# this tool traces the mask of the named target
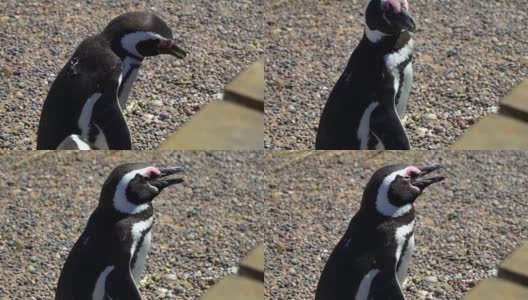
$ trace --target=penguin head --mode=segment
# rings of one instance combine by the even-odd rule
[[[128,56],[134,57],[136,59],[141,60],[145,57],[154,56],[161,54],[168,54],[180,59],[186,58],[187,53],[177,45],[173,38],[171,30],[165,22],[155,14],[148,12],[131,12],[119,16],[111,21],[104,30],[102,34],[110,39],[113,51],[121,58]]]
[[[183,178],[177,178],[163,179],[170,175],[183,172],[183,168],[179,167],[160,169],[150,165],[141,163],[133,163],[131,164],[124,164],[115,168],[104,183],[101,195],[101,205],[106,206],[111,204],[113,208],[121,213],[128,214],[133,214],[138,213],[148,208],[152,200],[166,187],[183,182]],[[107,203],[111,200],[111,203]]]
[[[379,41],[383,36],[396,35],[403,31],[415,32],[416,26],[414,20],[408,13],[409,9],[408,0],[369,0],[365,13],[365,27],[368,39],[374,42]]]
[[[377,212],[387,217],[397,217],[402,215],[411,210],[414,202],[429,185],[444,180],[443,176],[425,178],[424,176],[443,167],[440,163],[431,165],[419,168],[414,166],[406,165],[396,165],[386,166],[376,171],[371,178],[365,190],[362,206],[374,206]]]

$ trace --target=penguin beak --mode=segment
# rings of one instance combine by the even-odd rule
[[[416,187],[420,189],[422,191],[430,185],[437,182],[443,181],[446,177],[440,176],[436,177],[424,178],[423,177],[430,173],[440,169],[444,168],[444,166],[440,164],[434,164],[432,165],[431,165],[420,168],[420,172],[416,177],[411,180],[411,184]]]
[[[398,13],[388,12],[388,18],[392,24],[394,26],[402,31],[408,31],[414,33],[416,29],[416,25],[412,17],[408,14],[406,10],[403,10]]]
[[[169,40],[168,40],[159,44],[159,53],[162,54],[168,54],[180,59],[184,59],[187,55],[186,51],[183,50],[183,49],[176,45],[175,41]]]
[[[185,180],[182,178],[178,178],[160,179],[177,173],[181,173],[185,170],[181,167],[173,167],[171,168],[159,169],[160,173],[159,176],[149,179],[149,183],[160,191],[165,188],[169,186],[183,182]]]

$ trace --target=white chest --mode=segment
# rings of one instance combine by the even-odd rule
[[[106,284],[106,280],[108,276],[112,271],[115,267],[113,266],[107,266],[99,275],[95,284],[94,289],[92,293],[92,300],[104,300],[106,292],[105,291]]]
[[[123,68],[122,75],[123,81],[120,86],[119,91],[119,102],[121,110],[123,111],[126,109],[127,101],[130,95],[131,90],[134,83],[137,78],[138,73],[140,64],[137,60],[128,57],[123,60]]]
[[[133,225],[132,232],[133,242],[131,250],[131,261],[137,250],[136,260],[133,267],[131,263],[131,273],[134,280],[136,284],[139,283],[142,274],[145,268],[146,261],[150,247],[151,243],[151,233],[149,228],[151,227],[153,222],[152,216],[150,219],[143,221],[137,223]],[[148,232],[143,236],[146,229]]]
[[[413,48],[414,42],[411,38],[404,47],[397,51],[386,55],[384,58],[386,67],[388,71],[392,76],[394,81],[393,86],[394,99],[399,118],[402,120],[406,112],[407,101],[411,90],[413,78],[412,65],[411,59],[413,54]]]
[[[401,85],[397,101],[396,109],[400,118],[403,119],[406,113],[407,104],[409,96],[411,91],[413,79],[413,75],[412,62],[410,62],[405,68],[403,72],[403,77],[401,81]]]
[[[399,284],[403,284],[404,280],[406,277],[410,264],[412,255],[414,251],[415,247],[414,239],[414,235],[412,235],[409,239],[407,246],[405,249],[404,254],[400,259],[399,263],[398,261],[399,267],[396,271],[397,276]]]
[[[151,234],[149,231],[145,236],[142,244],[138,251],[137,256],[136,262],[134,266],[131,270],[131,272],[135,282],[139,282],[141,278],[141,276],[145,269],[146,263],[146,261],[150,247],[151,241]]]
[[[396,254],[395,252],[396,262],[396,275],[398,279],[400,286],[402,285],[407,273],[415,246],[414,241],[414,235],[413,235],[415,220],[409,224],[399,227],[396,231],[395,237],[397,245]]]

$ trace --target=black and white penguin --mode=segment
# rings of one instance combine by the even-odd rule
[[[144,164],[123,164],[114,169],[105,182],[102,189],[97,207],[90,217],[84,231],[71,250],[61,272],[56,291],[55,300],[87,299],[94,300],[118,299],[137,300],[141,299],[137,286],[144,268],[151,241],[151,228],[153,224],[153,207],[151,202],[166,187],[183,182],[182,178],[163,179],[164,177],[184,171],[180,167],[160,169]]]
[[[424,178],[425,175],[443,167],[438,164],[421,168],[405,165],[386,166],[376,171],[365,188],[360,209],[352,219],[347,230],[331,254],[320,277],[315,300],[389,300],[404,300],[401,286],[406,276],[414,247],[415,212],[413,203],[422,193],[425,188],[434,183],[442,181],[445,177],[436,177]]]
[[[414,21],[408,13],[408,0],[369,0],[365,13],[365,28],[363,38],[353,53],[344,71],[332,91],[322,113],[317,134],[315,148],[323,150],[335,150],[339,149],[352,150],[382,149],[399,150],[410,149],[409,141],[401,121],[405,115],[407,102],[411,89],[413,75],[412,66]]]
[[[70,59],[59,73],[52,86],[44,103],[39,124],[37,140],[37,149],[55,150],[60,145],[64,148],[75,146],[79,149],[131,149],[131,136],[123,112],[132,87],[144,57],[168,54],[180,59],[186,57],[186,52],[177,46],[172,39],[172,31],[164,21],[151,12],[133,12],[124,14],[111,21],[103,31],[82,41]]]

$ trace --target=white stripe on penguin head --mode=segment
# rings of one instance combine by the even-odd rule
[[[127,197],[126,192],[129,183],[137,174],[141,174],[143,176],[152,171],[153,167],[147,167],[142,169],[132,171],[124,175],[117,185],[113,200],[113,205],[116,210],[123,213],[128,214],[136,214],[141,212],[145,210],[149,207],[148,203],[139,204],[135,204],[129,201]]]
[[[407,204],[403,206],[399,207],[394,205],[390,203],[389,195],[388,194],[390,186],[397,176],[405,176],[409,169],[417,169],[414,167],[409,167],[392,173],[385,177],[383,181],[378,190],[376,201],[376,208],[378,212],[385,216],[390,217],[398,217],[403,215],[410,211],[412,207],[412,204]]]
[[[168,40],[157,33],[141,31],[136,32],[130,33],[122,37],[121,42],[122,47],[129,52],[134,55],[140,58],[144,57],[138,51],[136,47],[140,42],[150,40]]]

